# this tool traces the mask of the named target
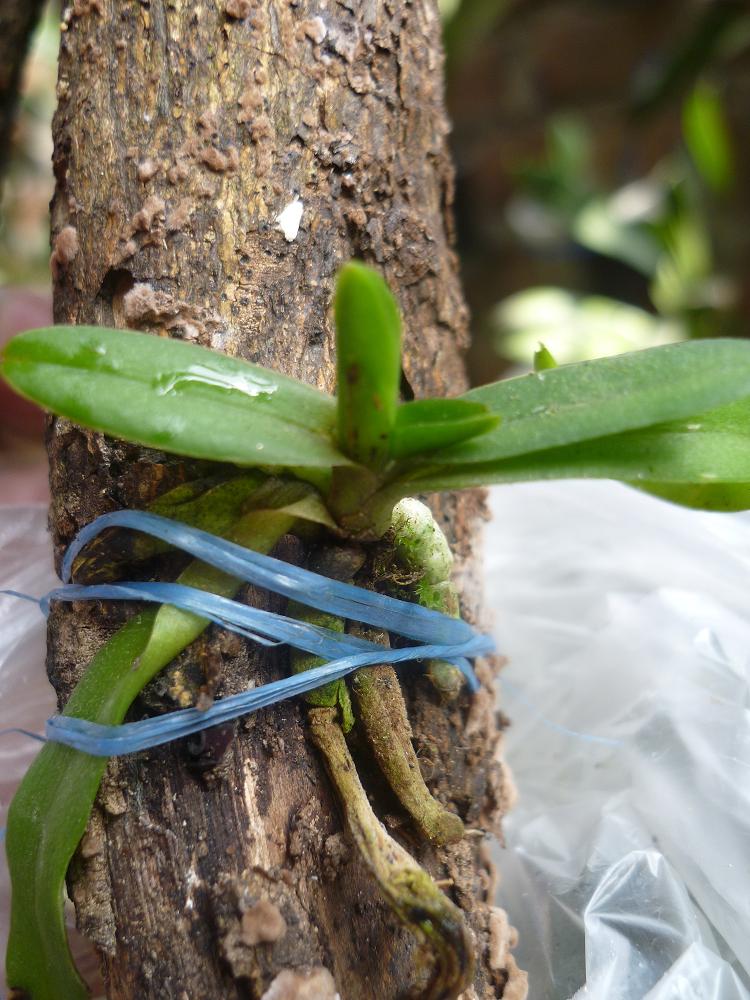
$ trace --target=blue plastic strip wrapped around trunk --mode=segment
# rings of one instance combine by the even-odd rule
[[[294,696],[303,694],[324,684],[341,678],[364,666],[386,663],[393,664],[438,657],[443,658],[447,649],[455,659],[461,654],[472,656],[490,651],[493,642],[485,636],[478,636],[460,646],[428,645],[398,649],[386,649],[379,647],[374,651],[352,655],[217,701],[207,710],[185,709],[154,718],[115,726],[102,726],[77,717],[55,716],[48,720],[45,731],[48,739],[57,741],[96,756],[106,756],[129,753],[153,747],[228,721]]]
[[[63,564],[63,583],[69,583],[74,560],[83,547],[107,527],[125,527],[156,537],[231,575],[323,611],[356,621],[363,622],[424,642],[455,643],[465,642],[474,635],[473,629],[463,621],[423,607],[330,579],[251,550],[193,527],[148,512],[123,510],[101,516],[82,529],[67,551]]]
[[[70,716],[54,716],[46,722],[46,738],[96,756],[124,754],[153,747],[228,721],[344,677],[363,666],[442,659],[459,667],[473,692],[480,687],[468,659],[494,650],[493,638],[475,632],[467,623],[439,612],[324,577],[310,571],[255,552],[200,530],[147,512],[121,511],[101,516],[81,531],[68,550],[63,563],[63,587],[54,589],[38,602],[46,614],[52,600],[128,600],[170,604],[265,645],[287,644],[329,661],[320,666],[216,701],[208,710],[187,709],[140,721],[108,727]],[[417,641],[417,645],[392,649],[359,637],[321,627],[180,584],[157,582],[129,582],[83,586],[69,583],[74,560],[86,544],[104,529],[115,526],[148,533],[235,577],[331,614],[372,625]]]

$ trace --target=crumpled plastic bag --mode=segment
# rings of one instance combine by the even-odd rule
[[[46,639],[46,621],[38,606],[30,602],[0,595],[0,729],[19,727],[42,735],[45,720],[56,711],[56,700],[45,671]],[[0,589],[10,589],[38,597],[59,584],[52,565],[51,543],[47,531],[47,505],[24,506],[0,506]],[[8,807],[16,786],[41,747],[36,740],[17,734],[0,735],[0,826],[5,827]],[[101,985],[97,959],[92,946],[75,931],[72,904],[68,904],[67,917],[74,955],[87,982],[95,986]],[[0,850],[0,968],[4,967],[4,958],[9,926],[10,885],[4,850]]]
[[[510,659],[499,683],[502,707],[512,718],[505,750],[520,792],[519,802],[505,822],[507,846],[497,854],[501,873],[500,902],[519,931],[518,963],[529,972],[532,1000],[748,1000],[750,996],[750,664],[750,516],[687,512],[610,482],[513,485],[492,492],[493,521],[486,538],[487,599],[494,612],[498,645]]]
[[[497,853],[502,875],[498,899],[521,934],[515,957],[530,974],[530,1000],[750,1000],[750,614],[746,595],[750,578],[750,516],[687,512],[612,483],[570,483],[506,486],[491,493],[495,519],[486,531],[487,602],[494,615],[499,647],[511,659],[500,680],[501,705],[514,721],[507,734],[507,755],[522,795],[506,821],[507,846]],[[0,597],[0,727],[20,726],[40,732],[55,703],[44,673],[44,620],[36,605]],[[0,508],[0,585],[39,596],[55,585],[44,508]],[[12,735],[0,737],[0,798],[4,817],[13,787],[39,748],[32,740]],[[0,875],[0,948],[7,933],[8,887],[4,861]],[[96,967],[89,948],[88,975]]]

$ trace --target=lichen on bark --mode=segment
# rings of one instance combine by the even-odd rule
[[[64,11],[54,141],[53,240],[78,249],[56,255],[54,309],[57,322],[128,326],[197,342],[263,364],[333,392],[334,364],[330,305],[336,269],[354,255],[379,267],[399,299],[405,325],[404,396],[453,394],[466,387],[461,355],[466,343],[466,317],[450,235],[452,171],[446,147],[438,15],[432,0],[393,4],[301,0],[236,3],[186,0],[79,0]],[[417,995],[429,972],[415,957],[416,942],[385,905],[357,851],[343,849],[341,813],[305,724],[305,705],[285,704],[243,720],[221,766],[197,774],[182,747],[170,746],[112,762],[69,880],[80,924],[100,947],[109,997],[271,997],[286,970],[326,969],[344,1000]],[[417,842],[395,805],[381,796],[382,811],[409,849],[464,911],[477,941],[476,997],[501,997],[513,965],[498,956],[498,934],[491,931],[491,873],[478,830],[497,831],[507,792],[491,695],[492,671],[485,667],[485,695],[472,704],[466,696],[446,709],[422,679],[405,685],[415,742],[430,788],[475,831],[458,844],[439,848]],[[51,526],[58,556],[75,531],[98,514],[118,507],[141,506],[196,472],[190,462],[110,440],[57,419],[48,428],[52,491]],[[176,664],[181,677],[210,672],[218,696],[279,676],[289,668],[284,656],[247,647],[210,630]],[[50,618],[48,669],[61,701],[112,626],[112,608],[58,606]],[[446,496],[433,504],[457,554],[465,616],[477,615],[478,590],[472,550],[483,511],[481,495]],[[274,940],[248,947],[241,937],[244,915],[264,899],[280,913],[287,931]],[[275,220],[295,199],[303,203],[299,229],[291,240]],[[287,539],[280,548],[285,558],[303,559],[299,541]],[[280,608],[275,599],[248,588],[244,600]],[[163,685],[149,700],[168,698]]]

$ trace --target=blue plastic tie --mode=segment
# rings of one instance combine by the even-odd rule
[[[396,664],[436,658],[456,664],[473,692],[480,687],[468,658],[494,651],[493,638],[478,633],[461,619],[338,581],[249,550],[201,530],[147,512],[121,511],[101,516],[83,529],[67,550],[63,564],[63,587],[54,589],[37,602],[46,615],[52,600],[131,600],[170,604],[267,646],[285,643],[329,661],[321,666],[216,701],[208,710],[186,709],[131,723],[108,727],[70,716],[55,716],[46,721],[46,738],[99,757],[123,754],[158,746],[307,692],[352,673],[361,667],[383,663]],[[85,545],[106,528],[116,526],[148,533],[235,577],[326,612],[368,624],[418,641],[419,645],[390,649],[365,639],[318,626],[175,583],[137,582],[83,586],[69,583],[74,560]]]
[[[392,664],[442,656],[447,647],[454,654],[477,655],[491,650],[494,644],[485,637],[478,636],[459,647],[432,645],[387,650],[381,647],[374,651],[352,655],[217,701],[205,712],[194,708],[181,710],[162,716],[116,726],[105,726],[71,716],[55,716],[48,720],[45,731],[48,738],[97,756],[108,756],[129,753],[157,746],[272,705],[288,698],[305,693],[329,682],[342,678],[364,666],[386,663]]]
[[[366,623],[420,641],[453,644],[467,641],[476,633],[467,623],[436,611],[331,579],[256,552],[198,529],[148,512],[125,510],[103,515],[82,529],[67,551],[63,562],[62,575],[63,583],[69,583],[74,560],[84,546],[106,528],[115,526],[129,528],[156,537],[233,576],[275,592],[311,607],[352,620]]]

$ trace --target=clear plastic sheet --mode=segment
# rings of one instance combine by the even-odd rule
[[[499,852],[502,880],[499,899],[520,931],[519,964],[530,971],[530,1000],[750,1000],[750,699],[749,695],[750,617],[747,602],[750,561],[750,517],[689,513],[607,482],[508,486],[492,493],[495,518],[486,535],[488,603],[495,615],[499,646],[511,659],[501,684],[502,707],[514,719],[505,744],[522,796],[506,824],[508,846]],[[0,727],[19,725],[40,732],[55,703],[44,674],[44,620],[36,606],[0,597]],[[44,508],[0,508],[0,586],[42,595],[54,585]],[[0,737],[0,789],[3,817],[15,784],[39,746],[20,736]],[[0,879],[0,947],[7,931],[8,891],[4,863]]]
[[[46,646],[46,623],[38,605],[0,596],[0,729],[20,727],[42,734],[45,720],[56,710],[56,701],[44,669]],[[33,595],[41,595],[59,583],[53,571],[51,546],[47,530],[47,505],[23,507],[0,506],[0,589],[13,589]],[[8,807],[16,786],[41,746],[36,741],[16,734],[0,735],[0,826],[5,827]],[[75,933],[72,909],[68,903],[68,923],[71,929],[73,951],[86,980],[93,985],[100,984],[97,960],[90,944]],[[0,850],[0,970],[3,966],[8,931],[10,890],[4,850]],[[4,975],[0,974],[0,983],[4,984]]]
[[[492,492],[493,519],[486,545],[488,601],[495,614],[498,645],[511,659],[500,683],[502,706],[513,720],[505,745],[521,798],[506,822],[507,848],[498,852],[502,880],[499,900],[520,932],[517,961],[529,971],[531,1000],[748,1000],[750,976],[750,616],[747,597],[750,580],[750,517],[685,512],[614,483],[571,483],[518,485]]]

